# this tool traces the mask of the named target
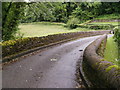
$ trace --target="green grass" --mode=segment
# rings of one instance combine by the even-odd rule
[[[91,31],[91,29],[82,28],[70,29],[69,29],[63,26],[65,25],[62,23],[57,23],[43,22],[36,22],[38,23],[34,23],[20,24],[19,26],[19,30],[20,28],[19,32],[24,34],[23,38],[24,37],[36,37],[45,36],[53,34],[66,33],[71,32],[86,31]]]
[[[99,16],[96,18],[94,19],[120,19],[120,14],[114,13],[116,14],[108,14]]]
[[[107,24],[118,25],[120,23],[116,22],[93,22],[89,24]]]
[[[117,63],[119,63],[117,59],[118,59],[118,49],[116,41],[115,43],[113,37],[111,37],[107,39],[107,42],[105,51],[104,55],[104,59],[113,63],[117,65],[119,64]]]

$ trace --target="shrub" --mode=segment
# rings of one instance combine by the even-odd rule
[[[114,30],[115,34],[114,32],[114,38],[118,45],[118,49],[119,53],[118,51],[119,55],[119,60],[120,58],[120,30],[119,26],[117,27],[115,27]]]
[[[79,19],[75,18],[71,18],[69,21],[68,19],[67,26],[68,27],[71,29],[73,29],[77,27],[77,24],[79,24]]]

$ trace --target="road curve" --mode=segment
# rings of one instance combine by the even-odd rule
[[[76,65],[78,60],[83,56],[83,52],[86,46],[87,46],[92,42],[100,36],[92,36],[94,37],[89,37],[77,39],[78,40],[71,41],[61,44],[57,45],[41,50],[37,53],[33,55],[27,57],[17,61],[17,62],[6,65],[3,68],[2,74],[3,78],[2,83],[3,88],[75,88],[77,84],[76,79],[76,74],[75,76],[76,70]]]

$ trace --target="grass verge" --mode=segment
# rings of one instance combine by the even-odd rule
[[[117,26],[118,24],[118,22],[93,22],[89,24],[111,24]]]
[[[104,56],[105,60],[109,61],[117,65],[120,65],[120,62],[118,60],[118,49],[117,44],[114,40],[113,37],[111,37],[107,39],[107,42],[105,51]]]
[[[99,16],[96,18],[94,19],[120,19],[120,14],[116,13],[112,14],[107,14]]]

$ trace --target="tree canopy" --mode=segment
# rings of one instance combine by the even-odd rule
[[[62,22],[67,23],[68,20],[72,18],[79,18],[77,19],[81,22],[83,22],[87,20],[92,19],[100,15],[116,13],[120,13],[120,4],[116,2],[31,2],[27,3],[21,2],[3,2],[2,5],[2,36],[3,40],[8,40],[14,38],[14,35],[18,29],[17,27],[20,21],[21,23],[36,22],[44,21],[55,22]]]
[[[17,30],[17,27],[21,17],[21,12],[23,11],[23,7],[24,3],[18,2],[5,2],[3,3],[2,4],[2,39],[4,40],[8,40],[14,38],[14,35]]]
[[[38,3],[29,3],[26,5],[25,12],[26,10],[25,14],[25,18],[21,21],[24,22],[29,22],[44,21],[48,21],[63,22],[67,22],[70,17],[77,17],[79,19],[84,21],[85,20],[92,19],[99,15],[108,14],[116,13],[120,13],[120,8],[119,10],[120,6],[119,3],[115,2],[106,2],[108,3],[104,2],[62,2],[64,3],[60,2],[40,2]]]

